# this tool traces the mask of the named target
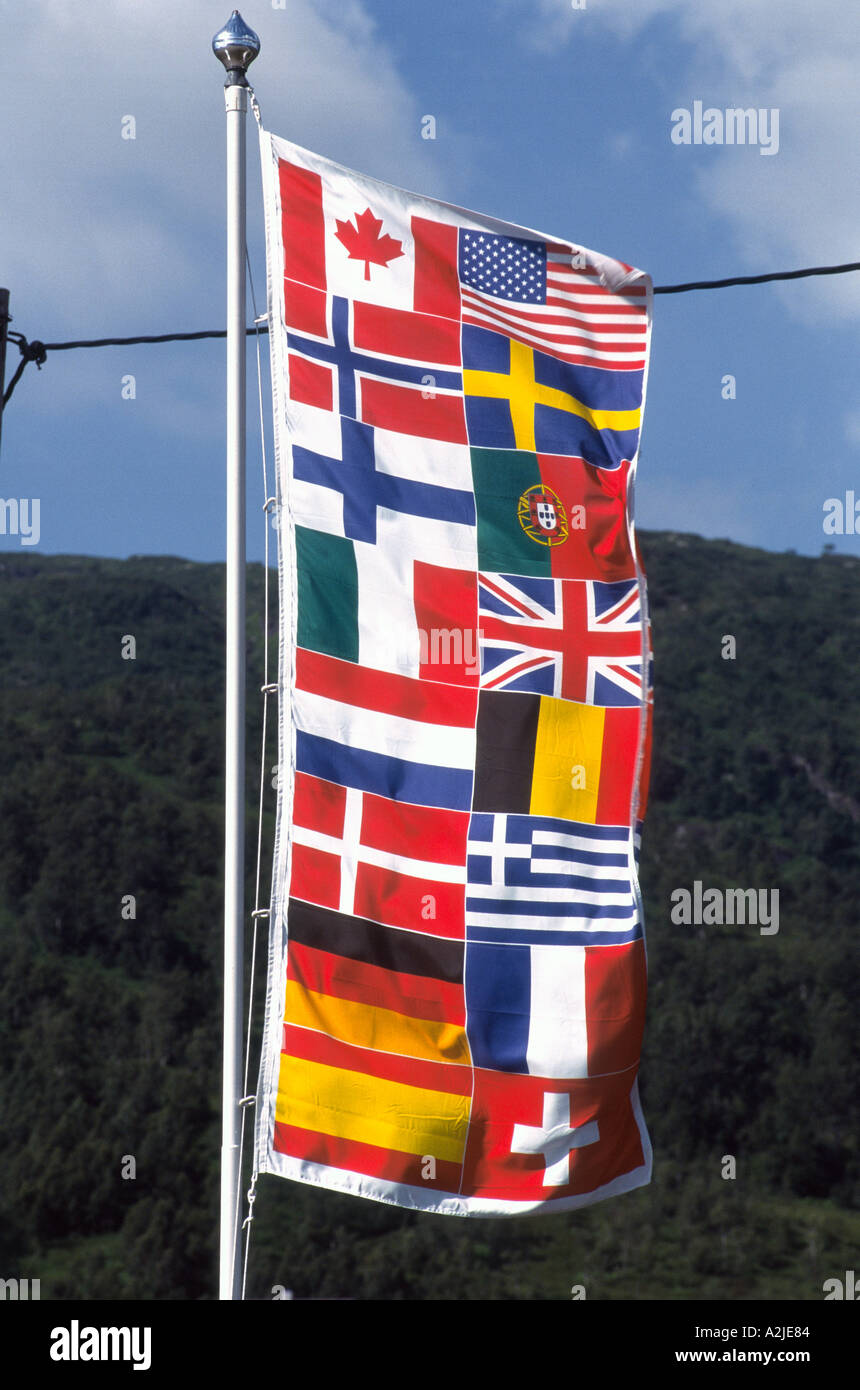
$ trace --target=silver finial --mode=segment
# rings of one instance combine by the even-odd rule
[[[247,85],[245,75],[247,68],[259,53],[261,44],[258,35],[246,25],[238,10],[234,9],[230,18],[225,25],[215,36],[212,41],[213,52],[228,72],[225,85]]]

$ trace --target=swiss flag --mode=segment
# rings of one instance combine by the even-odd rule
[[[351,915],[368,918],[384,924],[463,940],[466,849],[469,814],[403,803],[335,784],[301,772],[296,774],[293,820],[292,896]]]
[[[633,1078],[630,1071],[598,1078],[569,1081],[502,1073],[477,1067],[464,1169],[463,1194],[476,1197],[535,1202],[591,1194],[615,1182],[619,1192],[648,1182],[650,1161],[646,1153],[631,1090]]]

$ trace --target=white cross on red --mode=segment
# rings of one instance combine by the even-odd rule
[[[598,1142],[600,1137],[597,1121],[591,1121],[581,1126],[571,1127],[570,1097],[567,1093],[551,1092],[544,1094],[542,1127],[515,1124],[510,1152],[520,1154],[542,1154],[546,1164],[543,1186],[562,1186],[570,1181],[570,1151]]]

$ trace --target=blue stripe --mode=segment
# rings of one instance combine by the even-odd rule
[[[437,484],[425,483],[380,472],[375,475],[374,482],[378,504],[392,510],[430,519],[446,521],[475,526],[476,520],[474,493]]]
[[[355,373],[360,372],[394,381],[426,386],[427,367],[370,355],[353,349],[349,343],[348,320],[348,301],[336,295],[333,299],[332,313],[333,343],[323,343],[292,332],[287,333],[288,348],[336,368],[338,372],[339,396],[339,413],[356,417]],[[462,390],[462,377],[459,372],[434,368],[434,386],[438,389]]]
[[[628,826],[600,826],[569,821],[558,818],[529,816],[511,813],[507,818],[507,842],[517,844],[529,844],[533,833],[537,831],[559,833],[584,839],[625,841],[629,839],[630,831]],[[473,813],[470,823],[469,840],[492,842],[494,813]]]
[[[610,854],[593,851],[576,849],[568,846],[546,845],[532,846],[532,861],[543,859],[555,859],[585,865],[591,865],[607,867],[626,868],[628,861],[626,854]]]
[[[507,859],[505,869],[505,882],[506,886],[532,888],[538,891],[544,888],[554,887],[598,893],[622,893],[630,891],[629,879],[618,880],[610,879],[595,879],[570,873],[555,873],[541,872],[527,861],[520,859]]]
[[[567,917],[582,916],[597,920],[610,919],[625,919],[631,917],[633,909],[632,894],[629,905],[612,906],[608,905],[581,905],[583,910],[576,913],[577,903],[575,899],[564,902],[546,902],[533,900],[466,897],[466,914],[473,912],[487,913],[502,918],[506,916]]]
[[[633,459],[638,445],[638,431],[615,431],[608,429],[596,430],[585,420],[564,410],[538,403],[535,407],[534,424],[536,452],[577,455],[593,466],[612,471],[619,468],[623,459]]]
[[[644,372],[640,369],[635,371],[614,370],[570,363],[536,349],[534,353],[536,381],[570,395],[592,409],[619,410],[623,411],[640,409],[642,402]]]
[[[546,931],[524,928],[495,928],[471,927],[467,925],[467,958],[474,945],[506,944],[508,948],[535,944],[554,945],[603,945],[622,944],[638,939],[642,936],[641,926],[637,924],[628,930],[604,930],[589,932],[578,930],[566,932]]]
[[[470,945],[466,947],[465,972],[465,994],[467,1009],[467,1035],[474,1065],[495,1070],[526,1073],[530,1009],[531,962],[529,950],[489,945]]]
[[[613,582],[592,581],[596,616],[599,617],[605,612],[626,597],[639,586],[634,582],[625,580]],[[630,613],[636,613],[638,605],[634,605],[628,612],[627,624],[633,632],[640,624],[639,616],[632,617]]]
[[[467,877],[469,883],[489,885],[492,881],[492,863],[489,855],[475,855],[467,854]]]
[[[458,810],[468,810],[471,804],[473,775],[471,771],[422,764],[343,745],[321,737],[298,731],[296,742],[296,765],[298,770],[332,782],[408,803]]]
[[[595,704],[610,707],[624,707],[639,706],[642,702],[640,696],[630,692],[615,681],[597,671],[594,688],[594,698]],[[641,673],[641,664],[624,662],[623,664],[628,668],[632,665],[636,676]]]
[[[344,416],[341,420],[341,458],[319,454],[298,445],[293,445],[293,470],[296,479],[340,492],[343,496],[344,533],[347,538],[375,544],[377,537],[377,508],[381,507],[429,519],[474,525],[476,518],[473,492],[396,476],[376,470],[374,431],[370,426]]]

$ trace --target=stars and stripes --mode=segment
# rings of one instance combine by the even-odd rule
[[[557,244],[461,229],[459,243],[459,270],[461,285],[463,322],[496,331],[574,363],[615,370],[641,371],[645,365],[648,324],[646,287],[631,285],[620,294],[601,283],[597,267],[588,265],[583,254]]]

